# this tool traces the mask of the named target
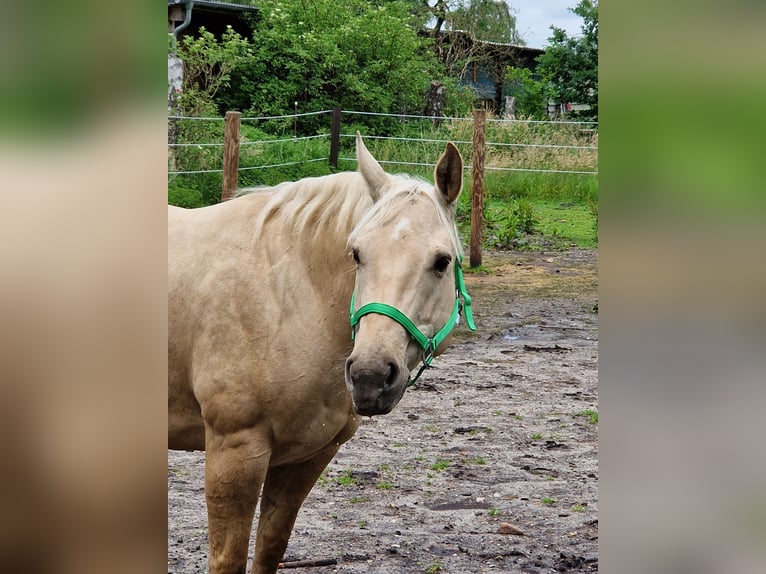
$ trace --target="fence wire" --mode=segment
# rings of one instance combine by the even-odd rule
[[[342,110],[341,114],[387,117],[402,119],[435,120],[442,122],[474,122],[473,118],[465,117],[421,116],[423,115],[368,112],[353,110]],[[587,150],[597,151],[599,146],[499,142],[485,141],[485,147]],[[486,118],[486,122],[514,124],[539,124],[555,126],[566,125],[585,125],[598,126],[598,121],[536,120],[527,120],[492,118]],[[515,167],[502,167],[484,166],[486,171],[573,174],[598,175],[598,171],[542,169]],[[455,144],[472,145],[473,141],[387,136],[364,135],[366,140],[379,140],[406,141],[424,143],[445,144],[450,141]],[[334,110],[321,110],[319,111],[289,114],[274,116],[257,116],[241,117],[240,121],[267,121],[330,114]],[[276,143],[284,143],[329,138],[331,134],[320,134],[311,136],[291,137],[272,140],[264,140],[240,142],[240,147]],[[275,167],[282,167],[322,161],[328,161],[328,156],[306,160],[256,166],[239,167],[238,171],[260,170]],[[224,142],[179,143],[167,144],[170,148],[186,148],[223,147]],[[186,170],[168,171],[169,176],[178,175],[216,173],[223,173],[223,169],[206,169],[202,170]],[[198,117],[169,115],[168,120],[215,121],[224,121],[225,117]],[[436,164],[390,160],[379,160],[380,164],[406,165],[432,168]],[[338,157],[343,161],[356,162],[356,158]],[[342,138],[354,138],[354,134],[341,134]],[[472,169],[471,165],[465,165],[463,169]]]

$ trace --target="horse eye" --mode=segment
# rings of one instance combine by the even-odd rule
[[[438,275],[443,274],[446,270],[448,266],[451,261],[451,257],[447,255],[441,255],[436,258],[434,265],[434,272]]]
[[[360,264],[360,261],[358,249],[354,248],[352,251],[354,260],[357,265]]]

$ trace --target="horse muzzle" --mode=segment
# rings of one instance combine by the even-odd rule
[[[388,414],[398,404],[404,393],[409,374],[406,368],[402,368],[395,360],[383,357],[369,358],[360,357],[355,358],[353,354],[346,362],[345,376],[346,384],[352,397],[356,413],[363,416],[370,416]]]

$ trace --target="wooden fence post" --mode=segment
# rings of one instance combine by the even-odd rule
[[[224,148],[221,201],[225,201],[233,198],[238,186],[238,169],[240,137],[240,127],[241,113],[237,112],[227,111],[225,117]]]
[[[482,263],[483,223],[484,200],[483,198],[484,190],[485,131],[485,117],[486,113],[484,109],[475,109],[473,113],[474,123],[472,169],[473,174],[472,189],[471,218],[470,261],[470,267],[479,267]]]
[[[331,134],[329,163],[332,168],[337,169],[338,165],[339,144],[341,117],[341,107],[334,107],[333,112]]]

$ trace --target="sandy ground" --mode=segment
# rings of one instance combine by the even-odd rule
[[[295,570],[316,573],[364,573],[593,572],[598,570],[598,423],[586,411],[597,411],[597,363],[598,335],[596,250],[572,250],[564,252],[484,253],[485,274],[467,274],[466,281],[475,302],[476,334],[461,326],[452,345],[407,393],[392,414],[365,420],[354,438],[343,446],[309,496],[298,517],[285,560],[335,560],[333,565],[306,567]],[[208,552],[204,495],[204,453],[168,451],[168,573],[206,573]],[[504,534],[505,522],[524,534]]]

